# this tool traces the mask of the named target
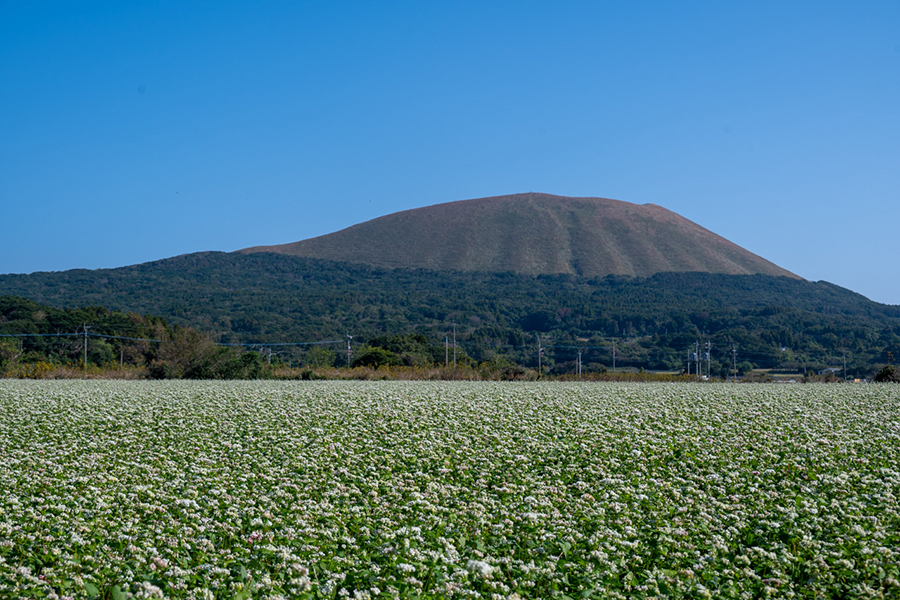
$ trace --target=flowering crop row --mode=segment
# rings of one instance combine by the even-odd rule
[[[0,598],[615,598],[900,597],[900,389],[896,386],[782,386],[662,384],[347,382],[55,382],[1,381],[0,386]]]

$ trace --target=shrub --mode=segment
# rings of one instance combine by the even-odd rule
[[[900,367],[893,365],[887,365],[879,371],[875,378],[875,382],[885,382],[900,383]]]
[[[376,369],[383,366],[398,366],[402,364],[400,358],[394,353],[379,347],[364,346],[357,352],[357,356],[352,360],[352,367],[368,367]]]

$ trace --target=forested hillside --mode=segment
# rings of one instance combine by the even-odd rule
[[[755,367],[801,370],[841,367],[846,358],[849,374],[870,374],[900,352],[900,307],[881,305],[829,283],[760,275],[660,274],[647,278],[469,273],[440,273],[424,270],[386,269],[273,254],[200,253],[118,269],[0,276],[0,293],[20,295],[55,307],[101,305],[116,310],[162,315],[177,325],[196,327],[220,342],[300,343],[354,337],[354,344],[389,334],[418,333],[439,346],[456,331],[460,349],[479,362],[498,357],[533,367],[537,362],[538,335],[545,350],[542,360],[553,369],[571,371],[580,346],[585,364],[595,368],[611,368],[614,341],[617,367],[682,370],[696,343],[710,342],[712,373],[726,372],[735,357],[740,369]],[[302,347],[285,347],[284,356],[302,357]]]

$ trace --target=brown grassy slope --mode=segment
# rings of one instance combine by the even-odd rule
[[[560,197],[536,192],[446,203],[391,214],[326,235],[289,244],[248,248],[238,252],[272,252],[321,259],[362,263],[374,266],[536,274],[572,273],[590,277],[610,275],[649,276],[659,272],[699,272],[797,276],[668,210],[652,204],[638,205],[610,199]]]

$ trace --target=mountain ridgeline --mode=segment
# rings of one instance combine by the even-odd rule
[[[545,274],[571,274],[589,277],[616,275],[647,277],[663,272],[700,272],[730,274],[759,274],[793,277],[797,276],[662,207],[650,204],[640,205],[604,198],[575,198],[529,193],[445,203],[391,214],[327,235],[284,245],[255,247],[239,251],[245,253],[269,252],[318,259],[349,262],[387,268],[422,268],[436,271],[505,272],[534,275]]]

